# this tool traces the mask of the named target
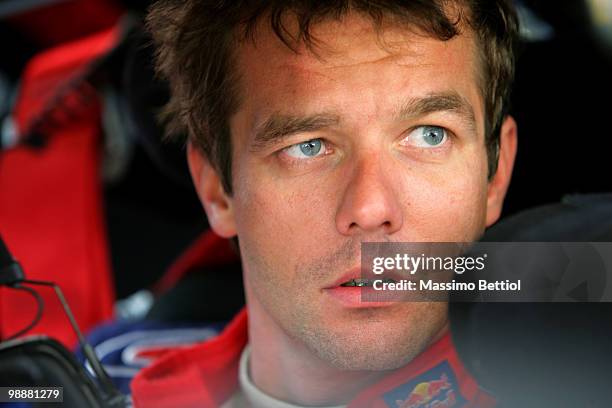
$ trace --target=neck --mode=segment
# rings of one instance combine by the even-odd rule
[[[331,366],[313,353],[298,340],[290,338],[283,331],[269,316],[258,302],[249,302],[249,339],[251,351],[250,360],[250,375],[253,382],[260,390],[277,399],[298,405],[318,406],[327,405],[343,405],[348,403],[359,391],[378,380],[389,372],[383,371],[351,371],[341,370]]]

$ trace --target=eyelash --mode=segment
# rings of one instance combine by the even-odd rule
[[[303,164],[311,163],[316,160],[324,157],[332,153],[333,149],[330,142],[325,139],[321,138],[313,138],[305,140],[290,145],[283,148],[276,152],[276,155],[284,161],[289,163],[298,165]],[[317,140],[321,141],[322,145],[321,149],[325,149],[323,153],[319,155],[308,158],[295,158],[286,153],[290,149],[312,140]]]
[[[430,124],[425,124],[423,125],[418,125],[411,128],[401,134],[400,144],[404,146],[409,147],[410,145],[401,143],[409,137],[412,133],[421,128],[439,128],[444,132],[445,136],[445,140],[443,144],[439,146],[433,146],[429,148],[421,147],[421,149],[426,150],[433,150],[438,149],[447,144],[452,143],[455,136],[453,132],[447,128],[443,126],[436,125]]]

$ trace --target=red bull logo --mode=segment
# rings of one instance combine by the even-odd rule
[[[454,391],[451,389],[451,385],[446,374],[442,374],[441,379],[428,382],[422,382],[417,385],[410,394],[406,400],[397,400],[396,403],[399,408],[441,408],[452,407],[455,403]],[[444,400],[439,400],[438,398],[443,392],[445,396]]]
[[[447,408],[461,406],[465,401],[458,392],[456,380],[448,362],[444,362],[410,382],[386,394],[385,395],[385,400],[390,407],[399,408]],[[398,397],[403,394],[401,398]]]

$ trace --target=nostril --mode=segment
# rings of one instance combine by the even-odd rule
[[[392,224],[390,221],[386,221],[378,225],[378,228],[382,228],[381,229],[386,231],[391,230],[392,226]],[[348,230],[351,231],[357,229],[367,229],[369,228],[364,228],[364,226],[356,222],[353,222],[349,225]]]

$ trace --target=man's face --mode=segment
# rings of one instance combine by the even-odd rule
[[[445,327],[447,306],[443,303],[394,303],[375,308],[354,298],[338,296],[338,284],[360,268],[360,243],[364,241],[472,241],[478,238],[487,224],[487,158],[484,140],[483,99],[479,89],[476,45],[468,32],[446,42],[398,28],[385,29],[381,37],[374,32],[370,21],[354,14],[339,21],[322,22],[312,29],[320,44],[316,56],[302,46],[298,55],[287,48],[271,31],[261,29],[254,43],[244,43],[235,51],[240,74],[240,109],[230,120],[233,150],[233,196],[228,199],[243,261],[247,298],[252,311],[254,304],[291,338],[304,343],[307,348],[332,365],[347,369],[389,369],[401,366],[418,354]]]

